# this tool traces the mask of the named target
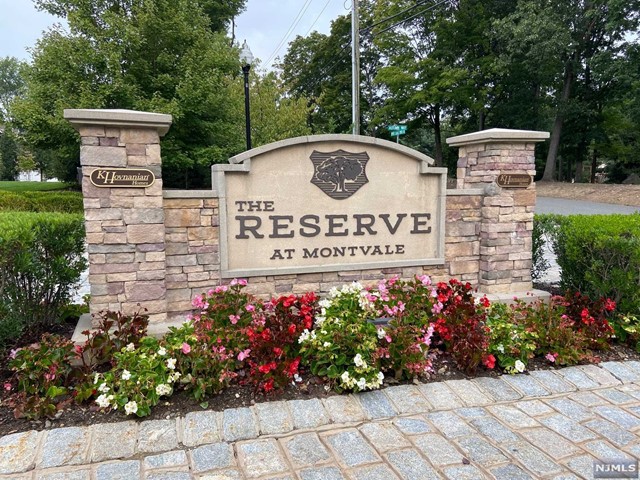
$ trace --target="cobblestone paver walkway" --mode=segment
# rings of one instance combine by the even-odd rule
[[[640,455],[640,362],[626,361],[520,375],[394,387],[356,395],[260,404],[222,412],[198,411],[176,420],[135,421],[19,433],[0,438],[0,479],[59,480],[130,480],[134,479],[173,480],[297,479],[301,480],[478,479],[504,480],[593,478],[593,460],[639,459]]]

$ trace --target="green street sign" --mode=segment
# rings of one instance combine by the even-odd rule
[[[388,131],[393,132],[398,131],[402,128],[401,127],[400,125],[390,125],[386,128],[388,128]]]
[[[407,126],[403,125],[392,125],[388,127],[391,136],[397,136],[401,135],[406,134],[407,128]]]

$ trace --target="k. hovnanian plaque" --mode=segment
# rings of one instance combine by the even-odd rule
[[[153,172],[147,169],[111,168],[99,168],[92,171],[90,175],[90,180],[94,186],[99,187],[111,188],[115,187],[146,188],[152,186],[155,181],[155,176]]]
[[[446,184],[446,168],[431,167],[434,160],[418,152],[391,142],[372,138],[347,135],[324,135],[296,138],[261,147],[231,158],[229,165],[214,165],[213,170],[213,187],[220,197],[220,226],[221,272],[223,277],[258,276],[371,269],[443,264]]]

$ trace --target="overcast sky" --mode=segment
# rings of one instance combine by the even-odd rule
[[[305,36],[310,29],[325,33],[329,32],[330,22],[339,15],[348,13],[351,6],[350,0],[247,0],[246,11],[236,19],[236,37],[240,43],[246,39],[254,55],[261,59],[263,65],[274,53],[286,34],[287,38],[275,55],[282,57],[286,51],[288,42],[294,39],[297,34]],[[0,0],[0,57],[11,56],[27,61],[30,57],[27,48],[34,46],[36,41],[48,27],[60,20],[45,13],[36,11],[31,0]],[[288,30],[297,22],[297,26],[287,35]]]

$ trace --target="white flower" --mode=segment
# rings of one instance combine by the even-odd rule
[[[331,305],[331,301],[327,299],[323,299],[318,302],[319,307],[324,308],[329,308]]]
[[[296,373],[295,375],[294,373],[294,380],[297,384],[298,383],[302,382],[302,378]]]
[[[163,356],[167,354],[165,353],[167,353],[165,348],[164,347],[160,347],[158,351],[158,355]]]
[[[348,371],[346,371],[341,375],[341,379],[343,383],[348,384],[350,379],[350,376]]]
[[[383,382],[384,378],[384,374],[381,372],[380,371],[377,375],[378,380],[381,384]]]
[[[98,405],[101,408],[105,408],[109,407],[110,403],[109,399],[105,394],[101,394],[95,401]]]
[[[366,361],[363,360],[361,354],[357,354],[354,358],[354,364],[358,367],[365,368],[368,366],[367,365]]]
[[[98,382],[100,378],[100,374],[99,373],[95,373],[94,378],[93,384],[97,384],[97,381]]]
[[[323,347],[327,348],[331,346],[332,344],[330,342],[326,342],[326,340],[323,344]]]
[[[128,370],[124,369],[121,376],[122,380],[128,380],[131,378],[131,374]]]
[[[110,388],[105,384],[107,383],[103,383],[96,389],[100,392],[104,393],[109,392]]]
[[[176,365],[176,359],[174,358],[169,358],[166,363],[168,368],[172,370],[174,370]]]
[[[130,343],[126,345],[126,351],[131,352],[133,352],[135,349],[135,345],[132,343]]]
[[[366,382],[365,378],[361,377],[357,382],[357,385],[360,390],[364,390],[366,387]]]
[[[500,344],[496,347],[497,349],[500,353],[504,353],[504,346],[501,344]]]
[[[381,339],[385,337],[386,336],[386,332],[383,328],[379,328],[377,332],[378,339]]]
[[[516,371],[520,372],[520,373],[524,372],[525,368],[526,368],[525,364],[521,361],[520,360],[516,360],[514,367]]]
[[[169,385],[165,384],[161,384],[156,387],[156,393],[160,396],[166,395],[170,395],[172,393],[172,389]]]
[[[138,408],[137,404],[135,401],[131,401],[124,405],[124,407],[126,415],[134,414],[137,412]]]
[[[310,339],[310,333],[308,329],[305,329],[300,335],[297,342],[301,344]]]
[[[174,372],[170,374],[169,377],[168,381],[171,383],[175,382],[179,379],[181,375],[180,372]]]

